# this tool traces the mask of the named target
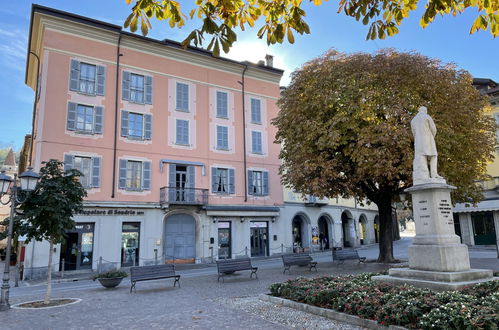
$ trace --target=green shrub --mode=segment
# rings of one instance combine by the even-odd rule
[[[127,275],[129,274],[124,271],[116,270],[113,270],[94,275],[92,278],[94,281],[99,278],[104,278],[108,279],[113,278],[121,278],[129,276]]]
[[[373,273],[364,273],[356,276],[335,277],[299,278],[281,283],[275,283],[270,286],[271,295],[277,296],[325,308],[330,308],[353,315],[375,320],[384,325],[399,325],[411,328],[434,329],[477,329],[498,330],[499,322],[497,315],[499,311],[499,281],[488,282],[458,291],[440,292],[408,286],[394,286],[373,281],[371,276],[378,275]]]

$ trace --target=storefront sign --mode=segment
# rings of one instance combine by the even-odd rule
[[[230,222],[218,222],[218,228],[230,228]]]
[[[251,227],[252,228],[266,228],[267,226],[267,222],[253,222],[252,220],[250,228]]]
[[[76,213],[77,215],[90,216],[98,215],[99,216],[109,216],[120,215],[131,216],[144,215],[144,211],[131,210],[109,209],[108,210],[102,209],[94,209],[92,210],[84,210],[80,212]]]

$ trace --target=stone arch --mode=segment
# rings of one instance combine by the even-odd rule
[[[341,215],[342,227],[342,239],[343,247],[351,247],[355,246],[356,235],[355,234],[355,229],[354,218],[352,214],[349,210],[344,210]]]
[[[199,226],[199,218],[191,212],[186,210],[176,210],[167,213],[164,218],[163,247],[163,254],[165,262],[170,263],[195,263],[196,259],[196,239]]]
[[[367,244],[368,242],[368,232],[367,234],[368,222],[367,217],[366,215],[362,213],[359,218],[359,232],[360,244],[363,245]]]
[[[292,240],[293,248],[297,248],[296,251],[298,251],[298,248],[310,248],[310,237],[309,233],[310,221],[309,217],[305,213],[299,212],[294,215],[292,219],[291,226]]]
[[[322,242],[320,242],[321,249],[330,249],[333,245],[334,236],[333,229],[333,223],[334,223],[333,219],[331,215],[327,213],[321,213],[318,219],[319,239],[321,239],[321,234],[323,234],[323,238]]]

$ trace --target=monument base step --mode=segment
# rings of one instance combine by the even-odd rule
[[[393,268],[389,270],[389,275],[376,276],[372,278],[376,281],[397,285],[402,285],[406,284],[422,288],[427,288],[437,290],[456,290],[464,287],[494,280],[499,280],[499,277],[493,277],[493,270],[475,269],[471,269],[466,271],[454,272],[425,271],[407,268]]]

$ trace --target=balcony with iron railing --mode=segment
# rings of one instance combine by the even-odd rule
[[[307,195],[304,201],[305,202],[305,206],[323,206],[328,205],[329,202],[328,199],[324,198],[322,199],[312,195]]]
[[[168,187],[161,187],[160,190],[160,204],[179,205],[206,205],[208,202],[208,189],[192,188]]]

